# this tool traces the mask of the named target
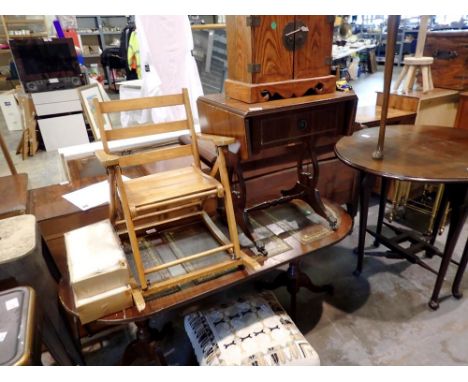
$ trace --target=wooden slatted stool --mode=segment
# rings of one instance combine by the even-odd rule
[[[432,57],[404,57],[404,67],[396,83],[395,82],[394,90],[398,90],[404,78],[405,79],[403,89],[404,93],[408,94],[415,84],[417,71],[421,71],[422,77],[423,92],[426,93],[434,88],[432,79],[431,70],[431,65],[434,60]]]
[[[320,360],[318,354],[305,338],[284,310],[272,292],[268,291],[257,294],[240,297],[222,303],[204,310],[191,313],[185,316],[184,321],[185,330],[190,340],[199,364],[203,366],[267,366],[271,365],[320,366]]]
[[[426,93],[434,88],[432,78],[430,67],[434,60],[433,57],[426,57],[422,56],[425,43],[429,16],[421,16],[420,21],[420,25],[416,49],[414,57],[404,57],[404,67],[394,85],[393,90],[398,90],[403,80],[405,80],[403,88],[404,93],[407,94],[412,90],[415,84],[417,71],[421,71],[422,76],[423,92]]]

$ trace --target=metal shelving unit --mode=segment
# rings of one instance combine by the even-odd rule
[[[415,52],[419,25],[419,17],[413,17],[411,18],[403,18],[401,21],[396,44],[397,44],[395,57],[394,60],[394,64],[403,65],[405,55],[412,54]],[[379,63],[385,63],[385,51],[387,35],[385,29],[386,27],[384,22],[377,31],[375,24],[373,30],[369,31],[369,26],[365,25],[359,25],[360,32],[359,37],[363,39],[370,39],[376,41],[377,46],[376,51],[376,61]]]
[[[108,36],[113,36],[114,38],[118,38],[121,32],[126,26],[128,21],[128,17],[123,15],[102,16],[98,15],[85,15],[81,16],[76,16],[78,25],[77,32],[82,38],[91,37],[99,39],[92,42],[96,43],[103,50],[112,45],[112,41],[109,40]]]
[[[400,30],[398,33],[396,45],[396,52],[394,62],[394,64],[402,65],[404,60],[404,56],[408,54],[413,54],[415,51],[418,31],[410,30]],[[377,62],[385,63],[385,49],[387,36],[386,33],[382,33],[378,49],[376,53]],[[411,41],[406,41],[410,35],[412,39]]]
[[[77,33],[79,34],[83,51],[83,56],[85,60],[85,64],[97,64],[101,71],[104,75],[108,84],[110,83],[110,73],[102,67],[100,59],[102,53],[105,49],[116,45],[113,44],[114,40],[120,41],[120,35],[122,31],[128,23],[129,16],[121,15],[80,15],[76,16],[77,22]]]

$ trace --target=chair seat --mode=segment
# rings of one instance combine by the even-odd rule
[[[423,56],[425,57],[405,57],[404,60],[404,64],[407,65],[429,65],[433,64],[434,58],[432,57],[427,57]]]
[[[138,207],[159,203],[168,202],[179,197],[190,195],[196,196],[198,194],[211,191],[215,194],[222,195],[223,189],[222,185],[215,179],[205,174],[196,168],[192,167],[186,167],[178,169],[149,175],[124,182],[130,209],[134,211]]]

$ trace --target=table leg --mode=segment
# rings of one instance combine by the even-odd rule
[[[303,154],[301,154],[300,159],[297,166],[299,182],[307,187],[307,201],[314,211],[327,220],[330,226],[333,230],[337,230],[337,220],[328,214],[324,205],[321,199],[319,191],[317,187],[318,183],[319,175],[320,170],[316,153],[314,149],[315,147],[315,142],[311,141],[306,146],[306,153],[308,153],[313,172],[307,172],[303,170]]]
[[[60,280],[62,276],[60,271],[55,261],[53,256],[50,251],[47,243],[42,235],[41,236],[42,254],[46,263],[48,269],[52,277],[57,284]]]
[[[439,305],[439,294],[456,244],[457,240],[466,220],[468,209],[468,184],[446,184],[446,192],[448,200],[453,207],[451,212],[450,225],[448,234],[441,263],[434,288],[432,296],[429,302],[429,307],[434,310],[438,309]],[[459,272],[461,268],[459,267]]]
[[[452,288],[452,293],[455,298],[460,299],[463,295],[463,294],[460,290],[460,286],[466,267],[468,263],[468,240],[467,240],[461,260],[454,280]]]
[[[385,209],[386,205],[389,186],[389,179],[385,177],[381,177],[381,186],[380,197],[378,217],[376,231],[377,234],[380,235],[382,231],[383,221],[385,213]],[[377,238],[376,238],[374,242],[374,246],[377,247],[381,244],[380,243]]]
[[[246,208],[247,193],[246,186],[240,161],[239,154],[235,154],[228,152],[228,170],[230,177],[231,191],[236,222],[241,229],[248,238],[248,239],[252,241],[257,249],[263,256],[269,255],[265,248],[263,241],[257,238],[248,216],[248,212]]]
[[[321,199],[319,191],[317,187],[319,176],[319,166],[317,156],[314,148],[316,144],[312,141],[307,141],[299,145],[299,153],[297,161],[297,182],[293,188],[286,190],[282,190],[281,193],[284,197],[293,197],[304,201],[309,204],[312,209],[320,216],[321,216],[328,221],[330,227],[334,230],[338,229],[336,218],[328,214],[324,205]],[[306,159],[310,160],[310,164],[304,165]]]
[[[359,198],[359,185],[360,187],[359,178],[359,174],[357,171],[356,174],[353,184],[352,198],[351,202],[347,203],[346,205],[348,214],[351,216],[352,220],[352,226],[349,234],[350,236],[353,232],[355,223],[355,218],[357,214],[358,210]]]
[[[163,355],[157,347],[157,341],[149,325],[149,319],[135,322],[138,328],[137,331],[137,338],[128,345],[122,358],[121,365],[131,365],[137,361],[147,361],[143,364],[151,364],[155,363],[160,366],[166,366],[167,364]]]
[[[359,192],[360,196],[359,201],[360,214],[359,219],[359,238],[357,250],[358,260],[356,269],[353,274],[356,276],[360,275],[362,271],[364,254],[365,238],[366,234],[368,213],[370,192],[375,179],[374,175],[361,171],[360,174],[360,185]]]
[[[294,321],[296,318],[296,308],[297,294],[301,288],[305,288],[314,293],[333,293],[333,287],[331,284],[321,285],[320,286],[313,283],[309,276],[300,270],[300,262],[297,260],[289,263],[288,269],[286,272],[282,272],[270,283],[262,283],[259,285],[263,288],[272,290],[280,287],[285,286],[290,294],[290,316]]]

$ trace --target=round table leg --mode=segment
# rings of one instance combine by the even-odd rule
[[[138,364],[155,364],[159,366],[166,366],[167,364],[162,353],[158,348],[157,342],[152,334],[149,324],[149,319],[135,322],[138,328],[136,339],[129,344],[126,349],[122,358],[121,365],[131,365],[138,361]]]
[[[452,289],[452,293],[455,298],[459,299],[463,297],[463,293],[460,290],[460,285],[465,271],[468,263],[468,240],[467,240],[458,269],[453,283]]]
[[[440,305],[438,301],[436,300],[431,299],[428,304],[428,305],[431,309],[435,311],[436,310],[438,310]]]

